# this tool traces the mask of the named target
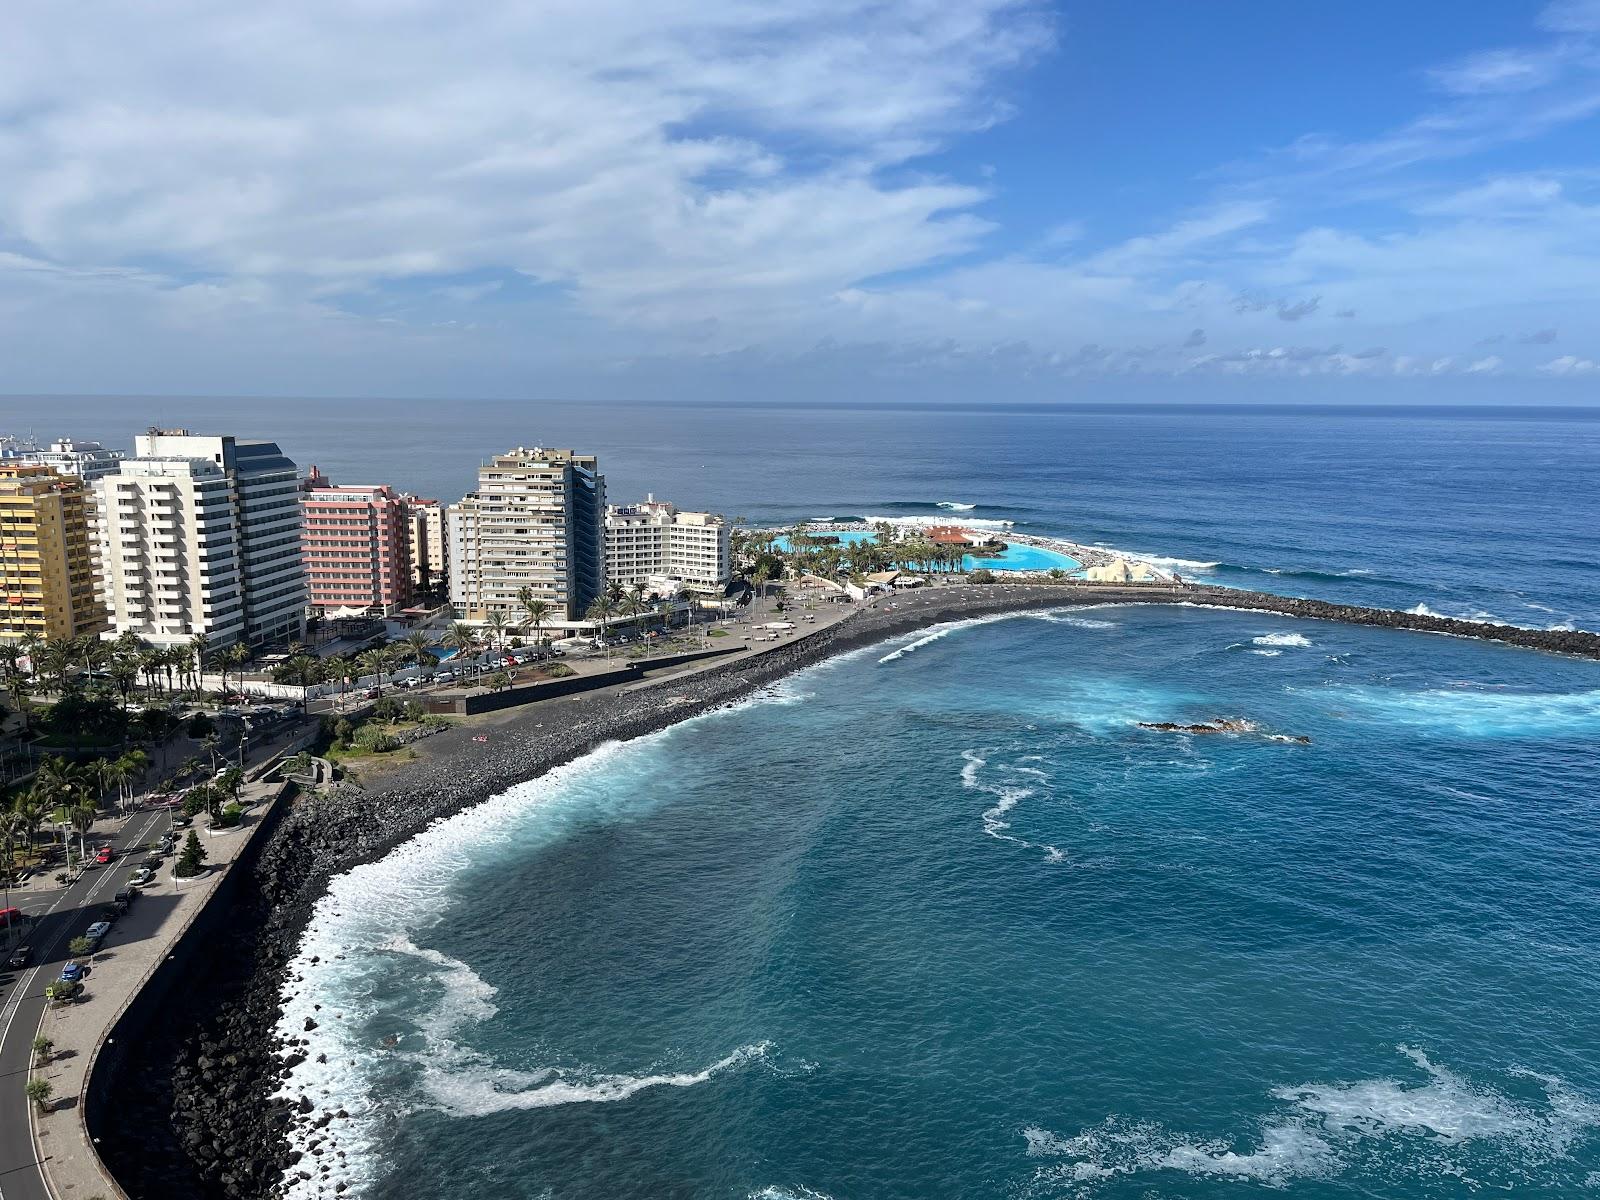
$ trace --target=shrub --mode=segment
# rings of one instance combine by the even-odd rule
[[[568,665],[563,663],[549,663],[542,668],[543,674],[550,678],[563,678],[575,675],[576,671]]]
[[[377,701],[374,707],[374,719],[390,723],[396,723],[400,718],[403,710],[401,703],[391,696],[385,696]]]
[[[93,946],[88,939],[80,936],[70,940],[68,946],[69,953],[74,957],[82,957],[92,952]]]
[[[969,582],[976,584],[991,584],[995,582],[995,576],[991,570],[981,568],[972,572],[969,577]]]
[[[353,745],[357,748],[370,753],[380,753],[390,751],[398,747],[399,743],[396,737],[374,725],[363,725],[355,734]]]
[[[403,717],[409,721],[421,721],[426,715],[424,707],[420,701],[414,700],[408,700],[405,704],[403,710]]]
[[[32,1044],[33,1053],[40,1061],[46,1063],[50,1060],[54,1047],[53,1039],[42,1035],[35,1038]]]
[[[186,735],[193,740],[200,741],[215,733],[215,724],[209,715],[202,713],[196,713],[189,720],[186,727]]]
[[[57,980],[47,985],[45,989],[45,995],[48,1001],[53,1004],[59,1004],[71,1001],[78,993],[81,988],[80,983]]]
[[[243,809],[238,803],[230,803],[223,807],[213,823],[219,827],[228,828],[238,826],[242,819]]]
[[[354,727],[347,718],[341,718],[334,724],[334,738],[338,743],[346,745],[350,744],[354,733]]]
[[[1049,568],[1048,577],[1054,580],[1058,580],[1066,578],[1067,573],[1064,569],[1057,567]]]
[[[491,690],[501,690],[509,688],[511,684],[510,676],[505,671],[500,671],[491,676],[488,682]]]

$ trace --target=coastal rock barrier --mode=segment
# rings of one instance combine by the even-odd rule
[[[114,1080],[104,1110],[116,1116],[91,1130],[112,1173],[132,1200],[183,1200],[220,1197],[259,1200],[276,1195],[286,1173],[328,1174],[317,1158],[292,1152],[286,1133],[299,1122],[323,1125],[343,1118],[303,1097],[278,1097],[287,1068],[302,1052],[300,1038],[278,1038],[279,1002],[302,933],[331,876],[384,854],[430,824],[615,740],[637,737],[738,701],[791,673],[833,655],[939,622],[1024,610],[1116,603],[1194,604],[1486,639],[1537,649],[1600,658],[1600,635],[1582,631],[1538,631],[1256,593],[1193,587],[1090,588],[1078,584],[1017,583],[930,588],[767,648],[762,653],[625,689],[548,700],[492,724],[455,728],[430,738],[427,756],[372,790],[296,801],[235,891],[227,921],[212,922],[205,954],[187,956],[181,986],[163,990],[169,999],[159,1022],[152,1021]]]

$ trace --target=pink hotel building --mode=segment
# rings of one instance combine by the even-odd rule
[[[337,486],[311,466],[302,500],[302,550],[311,607],[323,615],[354,610],[388,616],[410,605],[413,595],[408,504],[402,496],[387,485]]]

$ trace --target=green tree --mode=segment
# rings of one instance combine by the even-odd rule
[[[501,648],[504,642],[506,631],[509,626],[509,622],[506,614],[498,610],[493,610],[487,616],[485,623],[491,634],[491,644],[497,649]]]
[[[54,1089],[49,1080],[41,1077],[34,1077],[29,1079],[25,1086],[25,1094],[28,1100],[32,1102],[40,1113],[48,1111],[51,1097]]]
[[[542,643],[542,626],[552,607],[548,601],[534,596],[530,588],[525,586],[518,591],[518,601],[526,618],[525,625],[532,627],[536,646]]]
[[[32,1050],[37,1060],[42,1064],[48,1064],[51,1058],[55,1044],[51,1038],[41,1034],[35,1038],[32,1044]]]
[[[93,948],[88,939],[80,936],[70,940],[68,946],[69,953],[74,957],[82,957],[91,953]]]
[[[174,875],[181,878],[190,878],[200,873],[207,854],[196,832],[192,828],[188,833],[174,869]]]

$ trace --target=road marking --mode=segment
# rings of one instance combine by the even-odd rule
[[[13,995],[6,1004],[4,1025],[0,1027],[0,1052],[4,1049],[23,1000],[37,973],[53,953],[69,929],[65,925],[43,949],[34,948],[39,960],[16,983]],[[38,1141],[33,1110],[24,1097],[29,1116],[30,1142],[35,1152],[34,1166],[38,1169],[41,1184],[46,1195],[55,1198],[56,1193],[43,1166],[42,1156],[38,1154]],[[52,915],[61,904],[72,895],[74,888],[70,885],[60,891],[53,903],[34,923],[36,927]],[[108,870],[103,878],[97,881],[83,897],[86,903],[92,903],[95,895],[115,878],[115,871]],[[131,844],[140,844],[162,814],[153,813]],[[35,1033],[42,1027],[49,1006],[47,1001],[40,1009],[40,1021]],[[25,1075],[31,1078],[32,1066],[31,1048],[26,1051],[27,1068]],[[4,1192],[0,1189],[0,1200],[4,1200]]]

